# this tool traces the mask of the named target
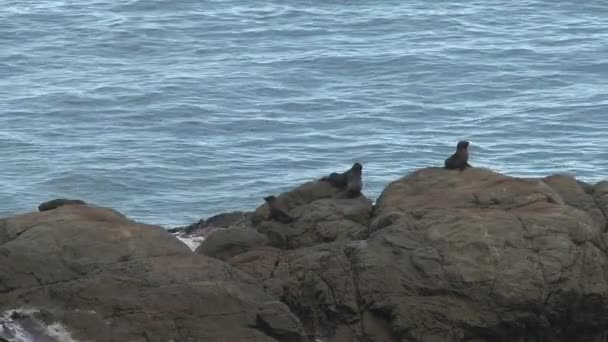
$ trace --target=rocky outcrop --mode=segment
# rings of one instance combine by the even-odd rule
[[[595,220],[600,227],[605,227],[607,223],[603,207],[601,204],[601,194],[596,199],[595,194],[595,187],[579,182],[574,177],[559,175],[555,175],[544,178],[543,181],[557,192],[567,205],[578,209],[587,212],[591,218]]]
[[[604,341],[608,333],[608,273],[607,252],[608,182],[586,184],[568,176],[557,175],[539,179],[510,177],[475,167],[461,172],[427,167],[388,184],[374,205],[366,198],[345,199],[328,182],[311,181],[276,197],[293,221],[285,224],[271,220],[265,203],[250,214],[226,214],[204,221],[201,228],[224,226],[212,233],[194,253],[160,228],[139,224],[112,210],[79,205],[0,220],[0,310],[29,305],[38,308],[45,322],[57,321],[69,328],[75,338],[109,341],[303,341],[318,339],[325,342],[536,341]]]
[[[219,260],[194,253],[160,227],[138,224],[111,210],[78,205],[60,207],[54,210],[17,216],[0,221],[0,309],[4,310],[25,307],[44,313],[45,322],[59,322],[69,329],[74,339],[92,341],[307,341],[298,318],[292,314],[287,306],[264,292],[259,281]]]
[[[324,181],[313,181],[305,184],[279,196],[277,200],[288,212],[290,216],[296,218],[288,224],[269,219],[268,204],[263,204],[254,212],[252,220],[257,230],[268,236],[271,245],[283,249],[290,249],[311,246],[321,243],[342,240],[355,240],[365,238],[368,234],[368,227],[372,211],[372,202],[364,196],[350,199],[341,197],[341,190]]]
[[[608,189],[601,183],[591,187],[591,191],[572,178],[557,176],[540,179],[513,178],[482,169],[470,169],[463,172],[431,168],[417,171],[390,184],[378,199],[365,234],[329,239],[312,238],[302,243],[276,243],[229,258],[230,264],[262,281],[267,293],[281,298],[302,321],[309,332],[330,341],[525,341],[600,341],[608,332],[608,288],[605,237],[605,211],[602,204]],[[331,216],[308,203],[315,203],[325,210],[333,206],[322,204],[333,199],[316,199],[309,194],[310,202],[297,204],[289,213],[294,215],[298,207],[306,207],[300,214],[323,217]],[[314,224],[303,225],[298,236],[309,234],[318,238]],[[292,241],[292,225],[279,225],[284,229],[285,241]]]
[[[214,232],[207,237],[196,250],[196,252],[202,254],[222,260],[226,260],[231,257],[268,244],[268,240],[266,236],[257,232],[256,230],[249,228],[235,228],[231,229],[223,229]]]
[[[251,226],[251,213],[238,211],[236,212],[224,213],[213,216],[206,219],[202,219],[194,223],[187,226],[174,228],[167,230],[171,233],[176,234],[184,234],[190,236],[198,236],[207,237],[213,232],[225,228],[247,228]]]

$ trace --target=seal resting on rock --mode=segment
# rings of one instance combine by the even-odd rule
[[[264,198],[264,199],[268,205],[269,211],[270,212],[269,219],[278,221],[282,223],[290,223],[295,219],[288,214],[278,206],[277,199],[275,196],[271,195]]]
[[[362,165],[356,161],[350,169],[343,173],[332,173],[328,176],[321,178],[322,181],[328,182],[334,186],[342,189],[346,188],[346,196],[349,198],[353,198],[359,196],[361,193],[363,183],[362,182]]]
[[[468,154],[469,141],[458,141],[456,152],[446,159],[444,164],[446,169],[455,170],[455,169],[462,170],[466,169],[468,167],[472,167],[468,164],[468,160],[469,152]]]
[[[346,189],[346,198],[354,198],[360,196],[362,189],[363,185],[362,180],[362,165],[356,162],[346,176],[347,180]]]
[[[85,201],[80,200],[64,199],[53,199],[55,200],[48,201],[43,203],[38,206],[38,209],[40,212],[45,211],[52,210],[65,205],[86,205]]]

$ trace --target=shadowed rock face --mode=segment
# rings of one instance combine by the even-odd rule
[[[226,228],[247,228],[251,226],[251,213],[237,211],[237,212],[224,213],[212,216],[206,219],[202,219],[194,223],[187,226],[174,228],[167,230],[171,233],[177,233],[192,236],[200,236],[205,237],[209,236],[212,232]]]
[[[0,309],[27,307],[45,310],[48,321],[58,321],[65,324],[76,340],[113,341],[277,341],[287,335],[294,341],[306,341],[300,322],[284,304],[264,293],[259,281],[218,260],[191,252],[185,245],[159,227],[136,223],[111,210],[80,205],[60,207],[54,210],[17,216],[0,221]]]
[[[0,220],[0,309],[31,305],[45,310],[45,322],[59,321],[70,329],[74,338],[109,341],[305,341],[320,338],[327,342],[366,341],[398,341],[419,342],[442,341],[604,341],[608,333],[608,267],[605,247],[608,210],[608,182],[589,185],[566,176],[552,176],[541,179],[517,179],[474,167],[460,172],[428,167],[388,184],[374,206],[364,196],[347,200],[325,182],[309,182],[276,197],[295,221],[285,224],[269,220],[265,204],[246,216],[219,216],[229,228],[213,232],[195,253],[158,227],[139,224],[112,210],[78,205]]]

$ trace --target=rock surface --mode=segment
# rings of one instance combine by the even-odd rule
[[[605,341],[608,334],[608,271],[607,252],[608,182],[586,184],[568,176],[557,175],[538,179],[513,178],[476,167],[461,172],[427,167],[388,184],[374,206],[368,198],[345,199],[327,182],[311,181],[276,197],[295,220],[288,225],[268,220],[268,208],[263,204],[253,213],[230,213],[204,221],[198,228],[225,226],[209,235],[195,253],[158,227],[139,224],[110,209],[68,205],[51,211],[22,215],[0,221],[0,310],[29,305],[41,309],[46,322],[57,321],[66,326],[76,340],[115,341],[312,341],[318,338],[323,342],[546,341]]]
[[[29,307],[44,311],[48,321],[58,321],[69,329],[76,340],[107,341],[277,341],[287,335],[293,341],[306,341],[301,325],[285,304],[264,293],[259,281],[218,260],[194,253],[175,238],[159,227],[136,223],[111,210],[78,205],[61,207],[54,210],[17,216],[0,221],[0,309]]]
[[[279,248],[290,249],[311,246],[321,243],[342,240],[353,240],[366,238],[372,211],[372,202],[364,196],[351,199],[343,198],[341,190],[324,181],[316,181],[307,183],[277,197],[277,201],[287,210],[289,215],[295,218],[293,222],[286,224],[268,219],[269,211],[267,204],[263,204],[253,213],[252,220],[258,231],[268,236],[271,245]]]
[[[196,252],[202,254],[222,260],[226,260],[231,257],[268,244],[268,240],[266,236],[257,232],[256,230],[249,228],[234,228],[230,229],[224,229],[216,231],[207,237],[196,250]]]
[[[199,236],[206,237],[216,230],[227,228],[246,228],[251,226],[251,213],[237,211],[237,212],[224,213],[213,216],[206,219],[202,219],[188,226],[174,228],[167,230],[171,233],[177,233],[195,237]]]
[[[601,341],[608,335],[608,286],[605,239],[608,192],[607,182],[588,188],[571,178],[560,176],[537,179],[512,178],[482,169],[470,169],[463,172],[428,167],[392,183],[383,191],[368,222],[366,234],[347,236],[326,241],[319,237],[315,224],[302,225],[301,230],[313,237],[298,243],[274,243],[275,248],[263,247],[230,258],[229,263],[263,282],[267,293],[281,298],[302,321],[309,332],[330,341]],[[337,212],[315,195],[299,196],[308,199],[291,208],[305,207],[303,215],[329,217]],[[293,227],[283,224],[284,234],[289,237]],[[336,219],[343,224],[347,217]]]

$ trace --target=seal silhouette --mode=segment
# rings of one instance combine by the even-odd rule
[[[346,190],[346,197],[351,198],[361,195],[363,185],[362,180],[362,164],[355,162],[350,169],[342,173],[332,173],[328,176],[321,178],[322,181],[325,181],[338,188]]]
[[[282,223],[290,223],[295,219],[288,214],[278,206],[277,199],[275,196],[271,195],[264,198],[264,199],[268,205],[270,213],[269,220],[275,220]]]
[[[61,199],[56,199],[49,201],[43,203],[38,206],[38,209],[40,212],[45,211],[52,210],[65,205],[83,205],[87,204],[85,202],[81,200],[63,199],[59,198]]]
[[[467,141],[459,141],[457,145],[456,152],[446,159],[443,166],[447,169],[453,170],[457,169],[461,171],[472,166],[468,164],[468,159],[469,155],[468,148],[470,143]]]

